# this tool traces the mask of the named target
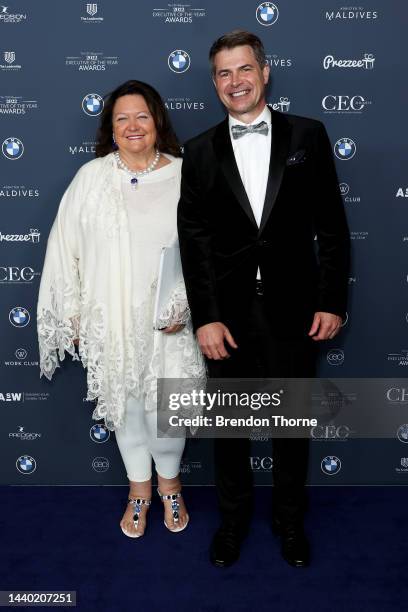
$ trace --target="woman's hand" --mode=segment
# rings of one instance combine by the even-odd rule
[[[181,330],[185,325],[183,324],[176,324],[171,326],[169,326],[159,331],[161,331],[166,334],[175,333]]]

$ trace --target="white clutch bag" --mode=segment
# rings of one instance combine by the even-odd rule
[[[153,324],[153,328],[156,330],[160,329],[160,318],[166,310],[169,305],[172,294],[178,283],[183,280],[181,260],[179,246],[175,247],[163,247],[161,253],[159,268],[158,281],[154,311]]]

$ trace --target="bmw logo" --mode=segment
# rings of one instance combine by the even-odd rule
[[[9,320],[11,324],[15,327],[24,327],[28,325],[30,321],[30,315],[27,309],[19,306],[10,310],[9,316]]]
[[[399,427],[397,431],[397,436],[399,441],[404,443],[408,443],[408,424],[404,424]]]
[[[185,51],[181,50],[175,50],[169,55],[168,60],[168,65],[171,70],[176,73],[181,73],[185,72],[189,69],[191,62],[189,54]]]
[[[348,184],[343,182],[344,183],[340,183],[339,186],[340,192],[342,196],[346,196],[349,192],[350,189]]]
[[[256,18],[259,23],[264,26],[270,26],[277,22],[279,16],[279,12],[277,7],[274,3],[268,2],[263,2],[257,7],[256,12]]]
[[[347,325],[349,318],[348,312],[346,312],[345,315],[344,321],[342,322],[341,327],[343,327]],[[344,359],[344,353],[343,355],[343,361]]]
[[[356,150],[356,144],[352,139],[348,138],[341,138],[335,143],[334,148],[334,152],[337,158],[341,160],[348,160],[354,157]]]
[[[91,427],[90,432],[90,436],[91,440],[97,443],[103,443],[108,441],[110,437],[110,432],[105,425],[101,424],[96,424]]]
[[[340,349],[333,349],[327,352],[327,361],[330,365],[335,366],[342,365],[344,361],[345,358],[344,351]]]
[[[102,112],[104,105],[103,99],[100,95],[93,93],[85,95],[82,101],[82,108],[85,113],[90,116],[98,116]]]
[[[16,467],[18,471],[22,474],[30,474],[35,471],[37,466],[36,461],[33,457],[27,455],[23,455],[18,458],[16,462]]]
[[[341,467],[341,461],[338,457],[334,456],[326,456],[321,462],[321,470],[327,475],[335,475],[340,471]]]
[[[24,146],[21,140],[17,138],[13,137],[9,137],[3,141],[2,146],[2,152],[5,157],[10,160],[17,160],[23,155],[24,151]]]
[[[95,457],[92,462],[92,467],[95,471],[100,473],[105,472],[109,469],[110,465],[108,459],[104,457]]]

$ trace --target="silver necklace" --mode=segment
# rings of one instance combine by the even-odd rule
[[[160,158],[160,153],[157,149],[155,156],[152,162],[148,167],[143,170],[139,171],[134,171],[129,168],[123,161],[120,156],[119,152],[117,150],[114,154],[115,159],[119,168],[123,169],[126,172],[132,176],[130,182],[133,189],[137,189],[136,188],[139,182],[137,177],[141,177],[146,175],[154,170],[158,163]]]

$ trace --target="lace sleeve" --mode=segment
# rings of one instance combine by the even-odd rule
[[[159,328],[163,328],[178,324],[185,325],[190,318],[190,311],[187,299],[185,286],[183,281],[180,281],[176,286],[172,294],[168,305],[157,321],[157,325]]]
[[[75,221],[75,204],[80,196],[78,175],[72,182],[63,197],[47,243],[47,249],[42,273],[37,310],[37,324],[40,359],[40,376],[44,375],[50,380],[59,364],[65,357],[65,351],[74,356],[75,352],[74,342],[79,336],[80,312],[80,282],[78,266],[79,259],[77,238],[78,234],[78,228]]]

